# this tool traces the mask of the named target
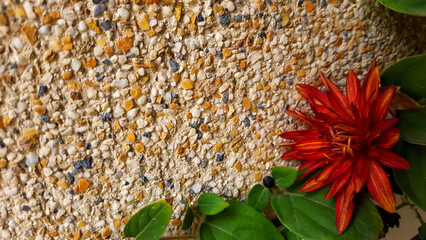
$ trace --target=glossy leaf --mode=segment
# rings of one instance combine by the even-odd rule
[[[335,203],[334,198],[326,201],[323,199],[329,189],[325,188],[312,192],[304,193],[297,192],[302,187],[302,182],[298,182],[287,190],[289,192],[281,195],[272,195],[271,204],[274,210],[277,214],[281,222],[292,232],[303,239],[316,240],[329,240],[333,239],[346,240],[359,239],[370,240],[376,240],[383,228],[383,224],[379,214],[375,206],[366,196],[362,197],[356,207],[349,226],[347,230],[341,235],[337,235],[335,215]]]
[[[188,207],[185,214],[183,222],[181,228],[182,230],[186,230],[191,227],[192,223],[193,223],[194,215],[192,208]]]
[[[398,116],[399,120],[397,123],[397,127],[401,130],[400,134],[400,138],[407,141],[411,143],[417,144],[426,145],[426,107],[415,110],[400,111]],[[419,104],[426,105],[426,98],[419,101]]]
[[[297,177],[298,171],[297,169],[281,166],[277,167],[274,167],[271,172],[273,177],[274,178],[277,185],[282,188],[286,188],[292,185],[295,181]]]
[[[426,146],[417,145],[404,142],[398,150],[399,155],[407,160],[410,164],[412,168],[405,170],[394,170],[394,175],[397,182],[399,186],[406,195],[415,203],[424,210],[426,210]]]
[[[389,8],[395,11],[407,14],[418,16],[426,16],[426,2],[423,0],[378,0],[380,3]]]
[[[401,60],[387,68],[384,72],[380,77],[382,86],[387,86],[391,85],[400,86],[400,90],[408,95],[417,101],[423,98],[426,98],[426,58],[426,54],[405,58]],[[422,0],[418,0],[423,2],[426,6],[426,1]],[[412,1],[410,0],[400,0],[401,2],[406,1]]]
[[[126,224],[124,228],[124,235],[127,237],[136,237],[136,240],[156,240],[160,238],[164,232],[171,218],[172,211],[172,207],[164,199],[153,203],[143,208],[134,215],[132,217]]]
[[[229,200],[229,207],[219,214],[211,216],[207,216],[205,221],[201,225],[199,231],[200,240],[279,240],[283,240],[284,238],[271,222],[263,215],[248,205],[237,201]]]
[[[297,235],[292,232],[287,229],[289,228],[286,228],[282,230],[281,233],[285,238],[287,240],[301,240],[303,239],[297,236]]]
[[[198,202],[198,210],[201,214],[208,215],[212,215],[220,213],[222,211],[230,205],[219,196],[215,194],[211,193],[204,193],[199,197]]]
[[[263,186],[259,184],[256,184],[250,191],[247,198],[247,204],[252,207],[261,212],[266,207],[269,202],[269,200],[270,194],[268,189],[267,189]]]

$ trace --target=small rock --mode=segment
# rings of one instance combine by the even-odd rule
[[[26,155],[26,157],[25,164],[29,167],[33,167],[37,165],[39,158],[37,154],[33,152],[31,152]]]
[[[219,17],[219,23],[224,26],[228,25],[230,21],[231,16],[230,13],[226,13],[228,14],[225,14]]]
[[[187,90],[193,89],[195,86],[193,82],[194,81],[192,81],[189,79],[185,79],[183,80],[182,80],[181,84],[184,89]]]
[[[200,183],[195,183],[192,187],[193,192],[196,194],[200,192],[202,187],[202,184]]]
[[[128,19],[130,15],[129,11],[123,8],[119,8],[117,11],[117,13],[123,20],[127,20]]]
[[[102,15],[105,10],[105,5],[101,4],[97,4],[99,5],[96,5],[93,11],[93,13],[95,17],[100,16]]]
[[[177,64],[177,62],[173,60],[169,60],[169,65],[172,72],[174,72],[178,71],[179,67],[180,67],[179,64],[178,62]]]

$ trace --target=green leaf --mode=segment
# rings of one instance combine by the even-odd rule
[[[401,60],[387,68],[381,76],[381,84],[384,86],[392,85],[401,86],[401,91],[407,94],[414,99],[418,101],[419,100],[426,97],[426,54],[405,58]],[[414,1],[412,0],[400,0],[401,2],[406,1]],[[426,6],[426,1],[422,0],[418,0],[423,2]]]
[[[420,109],[412,110],[400,111],[398,116],[399,120],[396,126],[401,129],[400,135],[401,139],[405,140],[411,143],[423,145],[426,145],[426,107]],[[419,101],[419,104],[426,105],[426,98]]]
[[[194,217],[194,214],[192,209],[188,206],[186,211],[185,215],[181,228],[182,230],[186,230],[191,227]]]
[[[383,224],[376,207],[366,196],[362,197],[356,207],[350,224],[348,228],[342,235],[338,235],[336,230],[335,209],[335,202],[334,198],[326,201],[323,199],[329,188],[323,188],[314,192],[304,193],[297,192],[303,185],[299,182],[288,189],[288,193],[280,195],[272,195],[271,204],[282,224],[292,232],[303,239],[316,240],[335,240],[333,239],[346,240],[360,239],[367,240],[377,240],[379,235],[383,228]]]
[[[292,185],[295,181],[297,177],[297,173],[298,171],[297,169],[281,166],[277,167],[274,167],[272,170],[272,175],[277,185],[282,188],[286,188]]]
[[[426,210],[426,150],[426,146],[417,145],[404,142],[402,146],[398,150],[398,154],[405,159],[411,164],[411,169],[401,170],[394,169],[394,176],[399,186],[404,193],[415,203],[424,210]]]
[[[282,230],[281,233],[285,238],[287,240],[301,240],[303,239],[299,237],[292,232],[289,231],[288,228],[286,228]]]
[[[271,222],[263,215],[248,205],[240,202],[229,200],[229,207],[219,214],[211,216],[207,216],[205,221],[201,224],[199,232],[200,240],[279,240],[283,240],[284,238]]]
[[[247,204],[252,207],[261,212],[266,207],[269,202],[269,200],[270,194],[268,189],[259,184],[256,184],[250,191],[247,197]]]
[[[395,11],[418,16],[426,16],[426,2],[423,0],[378,0],[380,3],[389,8]]]
[[[198,210],[201,214],[208,215],[212,215],[220,213],[222,211],[230,205],[219,196],[215,194],[211,193],[204,193],[199,197],[198,202]]]
[[[132,217],[126,224],[124,228],[124,235],[127,237],[136,237],[136,240],[157,240],[161,237],[167,226],[171,218],[172,211],[172,207],[164,199],[153,203],[143,208],[134,215]]]

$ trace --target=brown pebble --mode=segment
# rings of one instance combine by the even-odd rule
[[[235,169],[239,172],[240,172],[242,168],[242,164],[240,162],[236,162],[234,165]]]
[[[260,182],[262,179],[262,174],[260,173],[255,173],[253,176],[256,182]]]
[[[127,135],[127,140],[133,142],[134,142],[136,138],[135,139],[135,134],[133,132],[129,132]]]
[[[229,58],[232,54],[232,52],[227,48],[226,47],[223,51],[223,55],[225,58]]]
[[[89,67],[92,68],[96,66],[97,64],[97,63],[96,59],[92,58],[91,58],[87,60],[84,64],[85,67]]]
[[[305,10],[308,12],[312,12],[314,8],[314,4],[310,1],[305,1]]]
[[[27,38],[27,39],[30,43],[34,43],[37,39],[36,33],[37,31],[36,27],[32,24],[26,24],[22,26],[21,31]]]
[[[72,75],[72,71],[64,71],[66,72],[62,72],[62,77],[64,80],[68,80],[71,79]]]
[[[116,46],[122,50],[122,51],[127,52],[128,52],[133,45],[133,38],[129,38],[127,37],[123,39],[122,39],[116,43]]]
[[[185,90],[189,90],[194,88],[195,86],[192,80],[188,79],[184,79],[181,83],[181,85]]]
[[[182,222],[181,221],[180,219],[175,219],[171,221],[171,224],[175,226],[180,226]]]
[[[86,191],[91,184],[86,178],[81,178],[78,183],[78,189],[79,193],[82,193]]]
[[[70,92],[70,98],[73,100],[77,100],[81,99],[81,93],[77,91],[72,91],[74,92]]]
[[[249,110],[251,106],[251,103],[249,99],[245,97],[244,99],[243,97],[243,105],[244,109]]]

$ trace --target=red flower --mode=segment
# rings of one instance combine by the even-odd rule
[[[379,93],[379,74],[374,60],[371,65],[362,87],[354,72],[350,70],[347,78],[346,97],[324,74],[320,73],[321,78],[327,90],[326,94],[309,85],[298,84],[297,89],[300,93],[309,103],[315,116],[312,118],[298,111],[286,111],[303,120],[313,127],[313,129],[286,132],[279,135],[294,142],[280,144],[292,147],[280,157],[285,160],[303,160],[302,164],[299,169],[309,168],[300,177],[306,176],[321,168],[321,172],[307,181],[300,191],[307,192],[319,189],[332,184],[325,198],[326,200],[336,195],[336,227],[339,234],[345,231],[350,221],[354,207],[354,196],[366,185],[373,198],[388,212],[395,212],[395,198],[388,177],[380,164],[395,169],[406,169],[410,167],[407,161],[390,151],[386,150],[392,147],[399,139],[399,129],[391,127],[398,118],[385,119],[395,90],[394,85]]]

